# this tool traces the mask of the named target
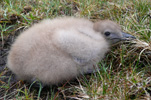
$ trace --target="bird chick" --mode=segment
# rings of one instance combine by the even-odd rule
[[[109,49],[110,43],[115,43],[119,41],[129,37],[134,38],[133,36],[122,32],[120,26],[113,22],[109,20],[104,20],[94,23],[86,19],[80,18],[66,17],[62,17],[64,18],[46,19],[39,23],[34,25],[19,35],[9,51],[8,59],[7,63],[8,67],[12,72],[16,74],[19,79],[24,80],[31,81],[37,79],[39,79],[42,83],[47,84],[57,84],[70,79],[74,78],[82,73],[87,73],[93,70],[94,66],[102,59]]]

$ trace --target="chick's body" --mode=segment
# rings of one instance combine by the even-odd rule
[[[105,38],[100,33],[95,31],[93,28],[94,23],[90,21],[85,19],[75,18],[70,17],[72,18],[64,17],[66,18],[58,18],[51,20],[48,19],[34,25],[33,26],[22,33],[18,37],[15,42],[12,46],[8,56],[8,67],[17,75],[19,79],[26,80],[32,80],[37,78],[45,84],[56,84],[61,82],[67,80],[74,78],[81,73],[86,73],[89,69],[93,69],[93,66],[103,58],[105,53],[108,51],[109,46]]]

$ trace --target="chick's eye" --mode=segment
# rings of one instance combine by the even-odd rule
[[[106,35],[104,36],[108,36],[112,33],[108,32],[103,33]]]

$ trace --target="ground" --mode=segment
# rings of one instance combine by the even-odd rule
[[[127,100],[132,99],[141,100],[139,99],[147,100],[151,100],[151,5],[151,0],[86,0],[0,0],[0,65],[0,99],[9,100],[7,99],[17,100],[24,99],[57,100],[96,100],[100,99],[105,100],[105,99],[114,100]],[[11,45],[19,34],[35,23],[38,23],[40,20],[48,18],[52,19],[59,16],[68,16],[83,17],[91,20],[95,22],[96,21],[105,19],[109,19],[114,21],[121,25],[122,29],[126,32],[133,35],[137,38],[136,40],[128,41],[112,46],[110,51],[102,61],[98,64],[101,70],[95,73],[81,76],[78,77],[74,80],[69,81],[59,85],[60,86],[50,86],[42,87],[42,83],[38,82],[30,84],[21,80],[17,80],[14,74],[8,69],[6,64],[8,52],[9,52]]]

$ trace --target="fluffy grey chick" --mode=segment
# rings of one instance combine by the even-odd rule
[[[17,38],[15,42],[12,46],[8,56],[8,61],[7,63],[10,70],[17,75],[18,79],[25,80],[31,81],[30,80],[38,79],[45,84],[57,84],[64,81],[74,78],[82,73],[86,73],[93,70],[94,65],[95,65],[103,58],[105,54],[109,49],[109,44],[114,43],[127,37],[134,37],[128,34],[123,34],[120,27],[115,23],[109,20],[105,20],[94,23],[86,19],[69,17],[62,18],[58,18],[50,20],[48,19],[34,25],[30,28],[25,31]]]

